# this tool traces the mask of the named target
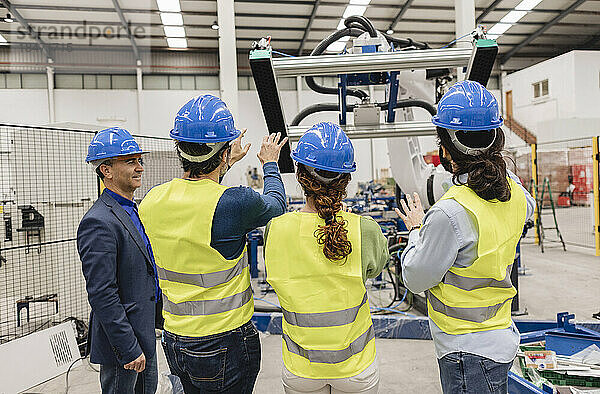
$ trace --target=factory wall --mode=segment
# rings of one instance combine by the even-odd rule
[[[586,137],[600,134],[600,117],[597,110],[600,99],[600,51],[572,51],[555,58],[537,64],[504,77],[502,83],[504,110],[506,116],[506,92],[512,91],[513,103],[513,117],[536,135],[539,142]],[[533,84],[548,79],[548,95],[535,98]]]

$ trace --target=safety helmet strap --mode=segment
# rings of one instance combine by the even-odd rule
[[[340,178],[343,174],[344,173],[340,173],[336,176],[332,178],[325,177],[319,174],[318,173],[316,168],[308,166],[305,166],[305,167],[311,176],[312,176],[323,183],[328,184]]]
[[[213,143],[204,144],[211,148],[210,152],[204,155],[198,156],[191,155],[184,152],[178,147],[178,151],[181,156],[185,159],[191,162],[200,163],[206,161],[212,157],[219,152],[222,147],[228,144],[228,140],[223,142]]]
[[[496,140],[497,136],[497,129],[493,129],[494,135],[492,140],[487,147],[472,148],[467,146],[461,143],[458,139],[456,135],[457,130],[450,129],[446,129],[450,137],[452,143],[457,150],[464,154],[472,156],[477,156],[482,154],[489,150]]]

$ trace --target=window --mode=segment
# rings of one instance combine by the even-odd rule
[[[22,88],[25,89],[47,89],[47,74],[32,74],[28,73],[26,74],[22,74],[21,78]]]
[[[55,88],[58,89],[136,89],[137,84],[135,75],[124,75],[80,74],[55,74]]]
[[[21,79],[21,74],[6,74],[6,88],[11,89],[20,89],[22,88]]]
[[[55,89],[83,89],[83,74],[55,74]]]
[[[151,74],[142,76],[143,84],[143,89],[152,90],[219,90],[219,81],[218,76],[204,75],[183,75]]]
[[[533,95],[534,99],[544,97],[549,95],[549,83],[547,79],[546,80],[540,81],[532,84],[533,90]]]

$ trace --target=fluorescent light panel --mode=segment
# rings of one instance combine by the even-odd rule
[[[350,17],[348,16],[359,15],[363,15],[368,7],[364,5],[348,5],[345,10],[343,14],[343,19]]]
[[[331,44],[327,47],[326,51],[331,52],[336,52],[336,53],[340,52],[346,47],[346,43],[349,39],[349,37],[344,37],[339,40]]]
[[[176,37],[185,38],[185,30],[183,26],[163,26],[164,32],[166,37]]]
[[[507,23],[497,23],[490,29],[489,29],[487,33],[491,35],[501,35],[507,31],[512,25]]]
[[[539,4],[542,0],[522,0],[515,8],[515,10],[522,10],[529,11],[531,10]]]
[[[183,18],[181,14],[177,13],[162,13],[160,14],[161,20],[163,25],[178,26],[183,26]]]
[[[187,48],[187,39],[185,38],[181,38],[167,37],[167,43],[170,48]]]
[[[518,11],[514,10],[512,11],[511,11],[503,17],[500,21],[502,23],[506,23],[513,24],[517,22],[527,14],[527,11]]]
[[[0,43],[7,43],[7,41],[4,36],[3,37],[0,33]]]
[[[181,12],[181,8],[180,5],[179,0],[157,0],[157,4],[160,11],[163,12]]]

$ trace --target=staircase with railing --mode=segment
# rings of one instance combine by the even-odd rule
[[[528,144],[533,144],[537,143],[537,139],[535,135],[529,131],[529,130],[519,123],[513,118],[507,116],[503,124],[520,138]]]

